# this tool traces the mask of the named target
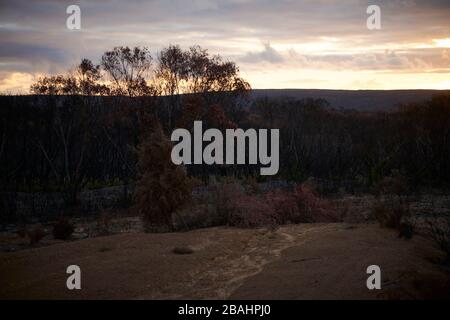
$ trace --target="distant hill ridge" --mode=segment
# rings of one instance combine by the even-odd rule
[[[401,104],[416,102],[422,102],[430,99],[435,95],[450,94],[450,90],[337,90],[315,89],[252,89],[250,95],[251,101],[262,97],[275,98],[292,98],[297,99],[312,98],[317,99],[321,98],[326,100],[329,104],[330,108],[348,110],[352,109],[362,111],[386,111],[395,109]],[[5,103],[10,99],[17,99],[26,101],[34,95],[0,95],[0,106]],[[106,101],[117,99],[117,97],[111,96],[92,96],[91,99],[103,99]],[[62,106],[67,96],[61,95],[57,105]],[[41,105],[45,104],[45,100],[38,99],[37,105]],[[161,96],[162,100],[167,96]],[[135,99],[124,97],[127,99]]]
[[[364,111],[377,111],[392,110],[401,104],[413,102],[418,102],[430,99],[433,95],[442,94],[449,94],[450,90],[334,90],[312,89],[253,89],[251,94],[253,99],[264,97],[275,98],[289,97],[297,99],[308,98],[322,98],[327,100],[331,108],[340,109],[352,109]]]

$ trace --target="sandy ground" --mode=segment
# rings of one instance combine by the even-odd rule
[[[388,299],[449,298],[450,290],[450,280],[448,271],[438,264],[441,255],[428,240],[416,235],[412,240],[399,239],[395,231],[380,228],[376,225],[320,224],[286,225],[274,231],[233,229],[224,227],[204,229],[181,233],[157,234],[134,233],[92,238],[14,252],[0,252],[0,299],[24,298],[29,299],[228,299]],[[72,264],[80,265],[82,272],[82,290],[66,290],[66,267]],[[380,265],[382,272],[382,289],[370,291],[366,287],[366,267],[372,264]],[[187,246],[195,251],[191,254],[176,254],[171,251],[175,248]]]

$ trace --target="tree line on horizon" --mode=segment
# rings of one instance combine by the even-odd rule
[[[95,64],[90,60],[85,58],[76,66],[66,74],[40,77],[30,88],[31,94],[48,95],[81,95],[92,96],[99,95],[126,96],[130,97],[166,95],[171,96],[181,94],[228,91],[232,92],[250,90],[250,84],[239,76],[239,69],[234,62],[226,61],[219,55],[211,56],[206,49],[203,49],[199,46],[192,46],[187,50],[183,50],[177,45],[170,45],[158,53],[154,59],[147,47],[136,47],[132,48],[121,46],[105,52],[102,56],[99,64]]]

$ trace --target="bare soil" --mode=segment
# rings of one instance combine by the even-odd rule
[[[180,233],[155,234],[129,233],[58,243],[52,245],[13,252],[0,252],[0,299],[218,299],[396,299],[449,298],[450,278],[448,270],[440,263],[442,255],[429,240],[417,235],[410,240],[399,238],[395,231],[381,228],[374,224],[360,224],[354,225],[339,223],[335,224],[308,224],[283,226],[274,231],[262,229],[241,229],[222,227],[203,229]],[[366,267],[372,264],[380,265],[382,273],[382,289],[369,291],[366,286]],[[73,263],[81,267],[82,289],[70,291],[66,287],[66,268]]]

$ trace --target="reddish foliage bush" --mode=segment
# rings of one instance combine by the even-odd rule
[[[317,196],[314,192],[307,188],[301,186],[292,192],[273,191],[260,195],[243,195],[233,198],[230,207],[231,213],[228,222],[231,225],[242,227],[272,226],[289,223],[337,222],[343,220],[337,210],[335,210],[329,202]]]
[[[292,193],[288,192],[276,191],[271,191],[264,195],[264,202],[269,204],[272,206],[275,213],[276,221],[277,224],[294,223],[302,222],[298,220],[299,212],[296,200]]]
[[[230,213],[228,222],[230,225],[247,228],[254,227],[267,226],[272,227],[277,224],[276,210],[274,209],[273,205],[256,195],[244,195],[233,199],[232,211]]]
[[[297,222],[338,222],[342,220],[339,214],[327,200],[319,197],[315,192],[308,188],[303,186],[299,186],[294,192],[293,194],[296,200],[297,205],[299,214]]]
[[[141,132],[140,137],[141,141],[138,148],[138,168],[139,172],[134,194],[137,210],[142,216],[146,232],[166,232],[172,230],[173,226],[172,216],[174,212],[181,208],[188,200],[191,194],[190,186],[187,179],[185,170],[180,166],[175,165],[171,160],[172,143],[165,135],[159,122],[152,118],[144,115],[141,120]]]

